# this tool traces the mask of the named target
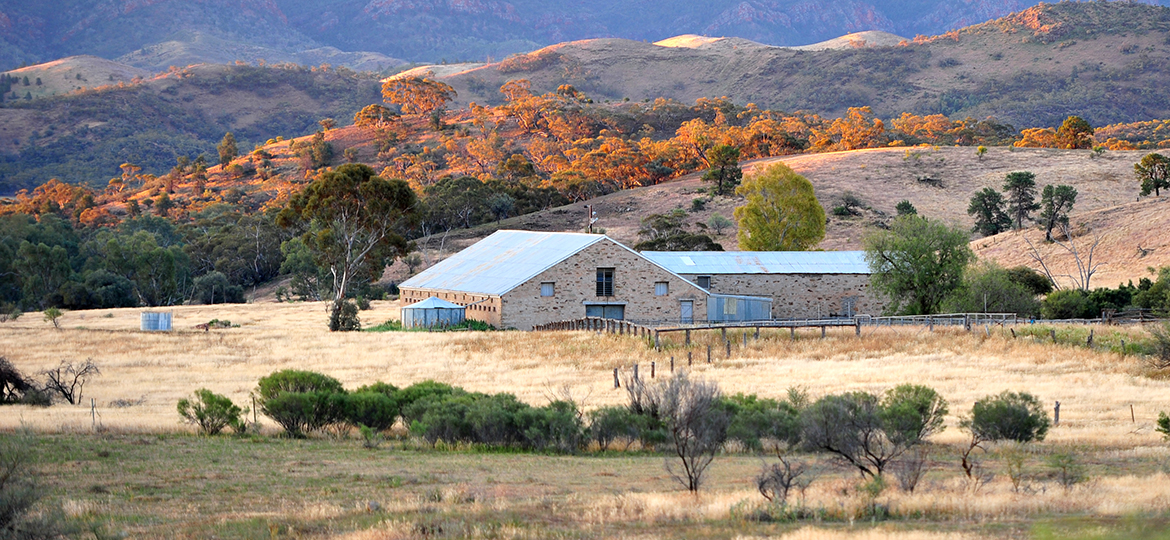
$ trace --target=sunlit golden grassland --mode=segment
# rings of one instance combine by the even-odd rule
[[[766,331],[743,347],[741,330],[727,333],[732,345],[730,359],[718,332],[695,333],[691,347],[683,347],[683,333],[663,334],[663,349],[658,353],[641,338],[588,333],[458,332],[328,333],[324,305],[313,303],[174,307],[174,333],[139,332],[139,309],[66,312],[58,331],[34,313],[0,325],[0,353],[29,374],[67,360],[93,359],[103,372],[85,388],[86,404],[94,398],[101,423],[112,429],[149,432],[183,430],[174,411],[176,401],[203,386],[245,405],[259,378],[279,369],[309,369],[332,375],[351,388],[379,380],[402,386],[429,378],[481,392],[510,392],[537,406],[567,387],[587,407],[624,402],[624,391],[613,388],[613,368],[628,373],[635,362],[645,377],[654,361],[657,375],[669,372],[670,358],[682,370],[690,353],[693,373],[719,383],[724,391],[782,398],[790,387],[802,387],[813,397],[848,390],[882,391],[903,382],[932,386],[951,403],[951,427],[977,398],[1006,390],[1029,391],[1049,405],[1061,401],[1061,425],[1050,433],[1051,441],[1127,447],[1159,443],[1152,426],[1159,410],[1170,409],[1170,379],[1148,370],[1140,358],[1067,345],[1054,345],[1039,337],[1012,339],[1005,328],[980,328],[970,333],[952,329],[866,328],[859,339],[851,328],[829,330],[824,340],[817,329],[800,330],[792,341],[787,330]],[[90,407],[56,406],[50,408],[6,407],[0,426],[13,428],[23,423],[39,430],[56,431],[91,427]],[[398,317],[397,303],[378,302],[360,315],[367,326]],[[1130,335],[1130,344],[1146,335],[1140,327],[1117,327],[1097,334],[1097,345]],[[193,326],[213,319],[228,320],[240,327],[203,332]],[[952,443],[962,435],[950,428],[939,440]],[[708,344],[712,346],[712,364],[706,364]]]
[[[1069,344],[1084,341],[1085,327],[1058,328],[1058,345],[1028,327],[975,329],[864,328],[860,339],[851,328],[801,331],[763,331],[759,340],[729,330],[730,358],[719,332],[696,332],[688,348],[681,333],[665,334],[661,352],[644,339],[591,333],[451,332],[328,333],[323,303],[174,307],[175,332],[138,332],[139,309],[66,312],[57,331],[36,313],[0,325],[0,353],[28,374],[64,361],[91,358],[103,372],[85,387],[85,405],[7,406],[0,410],[0,429],[41,432],[40,452],[55,498],[72,516],[102,522],[133,537],[250,538],[261,536],[380,538],[452,537],[507,538],[585,537],[798,538],[895,538],[1044,537],[1044,523],[1052,523],[1053,538],[1069,536],[1067,519],[1087,519],[1085,527],[1117,535],[1134,518],[1139,532],[1164,524],[1170,510],[1170,452],[1152,426],[1159,410],[1170,410],[1170,379],[1152,370],[1138,357],[1107,352],[1123,339],[1130,343],[1147,337],[1140,327],[1096,328],[1096,350]],[[194,437],[175,412],[175,401],[204,386],[245,406],[258,378],[283,368],[311,369],[335,376],[350,388],[380,380],[403,386],[429,378],[481,392],[510,392],[537,406],[567,391],[588,408],[625,402],[625,391],[613,388],[613,368],[627,375],[635,363],[646,378],[653,361],[658,378],[685,367],[690,352],[695,375],[718,382],[724,391],[782,398],[790,387],[801,387],[812,397],[854,389],[880,392],[903,382],[932,386],[951,403],[947,430],[932,439],[931,470],[913,495],[891,485],[877,499],[895,518],[886,522],[868,520],[858,475],[823,456],[802,455],[822,472],[798,501],[822,517],[791,524],[758,521],[763,502],[752,481],[765,458],[733,452],[719,457],[699,498],[683,493],[663,469],[663,455],[640,454],[557,456],[428,449],[416,442],[392,441],[375,450],[363,450],[356,440]],[[975,491],[960,474],[956,451],[965,438],[956,425],[977,398],[1006,390],[1031,392],[1048,405],[1061,401],[1061,423],[1026,456],[1027,482],[1016,492],[1005,475],[1002,447],[976,453],[995,478]],[[1044,459],[1058,452],[1072,452],[1086,469],[1088,481],[1067,490],[1056,484]],[[367,327],[398,316],[397,303],[377,302],[360,316]],[[203,332],[192,327],[212,319],[229,320],[240,327]],[[96,404],[98,431],[94,433],[88,399]],[[379,511],[368,512],[367,502],[379,501]],[[277,431],[261,416],[267,435]]]

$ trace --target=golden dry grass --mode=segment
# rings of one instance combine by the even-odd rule
[[[135,431],[181,430],[174,403],[203,386],[245,405],[259,378],[282,368],[310,369],[335,376],[350,388],[380,380],[403,386],[429,378],[481,392],[510,392],[529,403],[542,404],[566,387],[588,407],[625,402],[625,392],[612,386],[612,369],[619,368],[626,375],[636,362],[646,376],[653,360],[659,376],[669,371],[670,357],[681,370],[690,351],[695,374],[718,382],[726,392],[783,397],[789,387],[802,387],[813,396],[852,390],[881,391],[902,383],[928,384],[951,402],[950,428],[937,439],[952,443],[963,437],[953,426],[977,398],[1007,390],[1032,392],[1048,405],[1061,400],[1061,424],[1050,433],[1050,441],[1128,448],[1159,443],[1151,425],[1164,403],[1170,380],[1151,378],[1139,359],[1025,338],[1013,340],[1000,329],[973,331],[909,328],[865,328],[863,338],[854,337],[852,328],[834,330],[822,341],[817,330],[801,331],[793,342],[786,331],[764,331],[760,341],[751,340],[744,349],[740,331],[729,332],[734,349],[727,359],[717,332],[697,333],[691,348],[682,347],[683,334],[664,334],[662,352],[655,352],[644,339],[582,332],[329,333],[323,303],[175,307],[175,333],[138,332],[139,309],[67,312],[58,331],[34,313],[0,327],[0,353],[29,374],[67,360],[94,359],[103,373],[85,388],[85,397],[96,400],[100,420],[106,427]],[[45,408],[7,407],[0,427],[11,428],[23,423],[48,432],[88,428],[91,420],[88,406],[57,406]],[[372,310],[361,313],[367,325],[398,317],[396,302],[374,302]],[[203,333],[191,327],[214,318],[230,320],[241,327]],[[1127,329],[1131,342],[1145,334],[1140,328]],[[706,364],[706,345],[713,345],[714,363]],[[1138,421],[1130,422],[1131,404]]]

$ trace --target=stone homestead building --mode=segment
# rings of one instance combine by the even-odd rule
[[[501,230],[398,285],[405,306],[434,297],[467,307],[465,317],[486,322],[496,327],[530,330],[536,325],[591,316],[628,320],[644,323],[676,323],[765,320],[781,314],[801,312],[800,316],[828,315],[833,301],[838,306],[849,297],[860,296],[868,291],[868,270],[863,284],[850,274],[816,276],[812,266],[802,266],[806,273],[767,277],[746,272],[719,275],[717,280],[706,265],[698,274],[684,262],[637,252],[603,235]],[[858,297],[851,305],[854,312],[874,304]],[[692,262],[698,257],[709,253],[692,253]],[[682,264],[686,274],[674,270]],[[776,309],[779,301],[789,307]],[[833,252],[811,252],[826,256]]]
[[[716,294],[747,294],[765,296],[772,298],[772,319],[835,317],[851,317],[858,314],[879,314],[885,306],[884,300],[871,289],[869,268],[862,251],[803,251],[799,252],[642,252],[642,256]]]

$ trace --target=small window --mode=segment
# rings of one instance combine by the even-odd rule
[[[555,292],[555,282],[542,282],[541,285],[541,297],[550,297],[554,296]]]
[[[724,315],[732,316],[737,315],[738,299],[734,298],[725,298],[724,305]]]
[[[600,297],[609,297],[614,296],[614,268],[598,268],[596,274],[597,279],[596,288],[596,295]]]
[[[663,296],[668,295],[669,289],[668,282],[655,282],[655,296]]]
[[[697,283],[699,287],[706,289],[710,289],[710,276],[699,276],[697,279]]]

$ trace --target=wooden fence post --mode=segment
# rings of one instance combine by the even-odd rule
[[[613,370],[614,384],[614,388],[620,388],[620,382],[618,372],[618,368],[614,368]]]
[[[635,363],[633,366],[633,380],[638,382],[639,378],[639,368],[638,364]]]
[[[760,329],[759,327],[755,327],[754,338],[755,340],[759,340],[760,336]]]
[[[689,367],[693,365],[693,360],[692,351],[688,351],[687,353],[688,361],[688,367]]]
[[[1056,335],[1055,329],[1050,329],[1050,333],[1053,343],[1056,343],[1057,340]]]
[[[731,355],[731,343],[728,339],[726,342],[725,340],[726,352],[726,358],[730,359]]]
[[[934,324],[932,316],[927,318],[928,323],[929,331],[933,332],[934,328]]]
[[[670,372],[673,373],[674,371],[674,358],[672,355],[670,358]]]
[[[791,326],[790,329],[790,339],[794,340],[795,338],[795,326]]]
[[[691,331],[692,330],[688,329],[685,332],[685,346],[689,347],[691,344]]]
[[[1087,343],[1085,344],[1089,347],[1092,347],[1094,339],[1094,330],[1090,328],[1090,333],[1087,339]]]
[[[822,325],[821,328],[821,337],[823,340],[826,336],[826,326]]]
[[[1135,415],[1134,412],[1134,408],[1132,404],[1130,404],[1131,416],[1131,423],[1136,423]]]
[[[746,330],[745,332],[742,336],[743,344],[742,346],[745,348],[747,347],[748,337]]]
[[[724,341],[728,340],[727,339],[727,331],[726,327],[722,327],[724,328],[721,328],[721,335]]]
[[[861,335],[861,323],[860,319],[855,319],[855,335],[858,337],[862,336]]]
[[[660,340],[659,333],[658,331],[654,331],[654,338],[655,350],[660,352],[661,350]]]
[[[711,347],[709,344],[707,347],[707,363],[710,364],[712,359]]]
[[[651,365],[651,373],[650,375],[652,379],[655,378],[656,370],[656,362],[652,360]]]
[[[1054,426],[1059,426],[1060,418],[1060,402],[1056,400],[1054,408]]]

